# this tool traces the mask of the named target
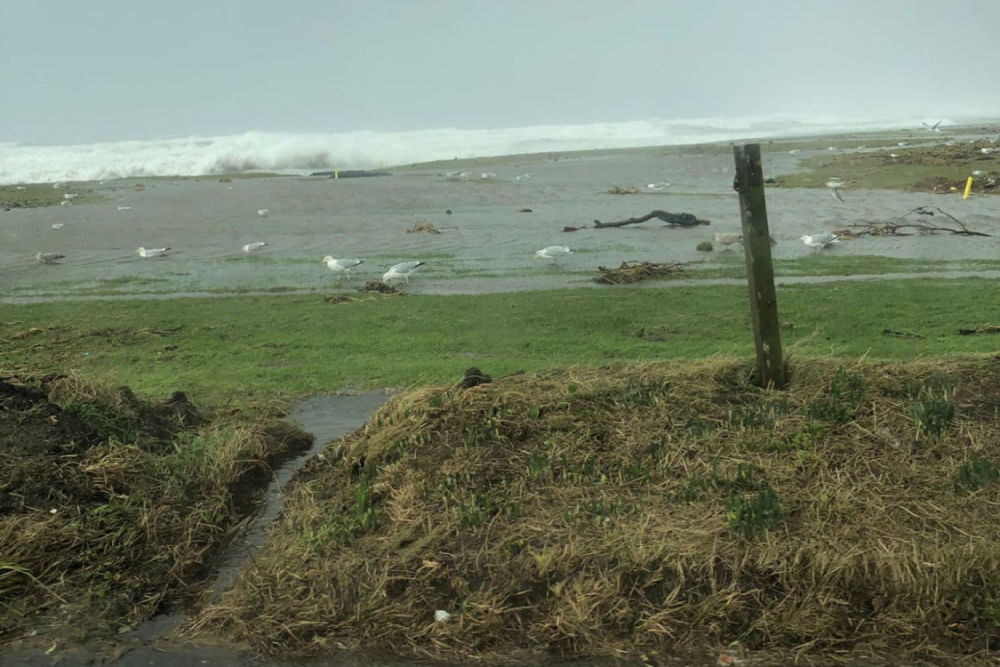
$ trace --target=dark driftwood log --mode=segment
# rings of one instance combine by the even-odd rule
[[[594,219],[594,224],[595,228],[600,228],[621,227],[627,225],[641,223],[656,218],[672,226],[690,227],[711,224],[706,220],[700,220],[695,215],[687,213],[672,213],[661,210],[654,210],[644,216],[632,218],[621,221],[603,223]]]

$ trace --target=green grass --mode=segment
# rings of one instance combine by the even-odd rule
[[[813,156],[801,160],[799,167],[805,170],[795,173],[775,176],[776,185],[782,187],[824,187],[831,176],[844,179],[848,189],[864,189],[925,190],[929,179],[941,178],[956,182],[964,182],[974,170],[993,172],[1000,171],[1000,156],[986,157],[975,151],[967,151],[964,158],[947,159],[942,157],[940,152],[948,149],[939,146],[923,148],[917,147],[886,149],[881,151],[860,153],[855,152]],[[895,153],[901,157],[896,162],[889,157],[889,153]]]
[[[74,205],[86,204],[104,201],[105,197],[92,191],[88,186],[77,184],[72,184],[60,189],[53,188],[51,184],[33,184],[24,186],[0,186],[0,208],[33,208],[60,205],[65,199],[63,194],[74,193],[80,195],[72,201]],[[18,187],[25,187],[20,191]]]
[[[27,366],[38,370],[76,371],[131,386],[140,394],[162,396],[180,388],[203,401],[219,401],[231,397],[240,401],[360,388],[455,381],[472,364],[493,375],[576,364],[602,365],[620,361],[671,358],[686,359],[718,354],[752,355],[750,319],[745,285],[667,288],[663,290],[588,289],[464,296],[373,297],[343,304],[325,304],[320,296],[240,296],[200,299],[0,305],[0,367]],[[992,336],[958,336],[956,330],[1000,321],[1000,308],[994,304],[998,282],[981,278],[797,285],[778,288],[779,310],[786,349],[798,342],[797,354],[897,359],[995,351],[998,340]],[[640,329],[669,331],[662,341],[652,342],[636,336]],[[885,329],[912,331],[926,338],[905,339],[882,335]]]

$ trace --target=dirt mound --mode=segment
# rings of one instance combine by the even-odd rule
[[[568,370],[504,378],[472,389],[430,388],[395,397],[357,434],[339,443],[344,455],[319,461],[286,501],[284,517],[255,564],[196,624],[267,652],[309,654],[337,644],[442,655],[507,656],[518,650],[626,657],[696,653],[732,645],[758,658],[903,663],[980,655],[999,649],[1000,527],[995,518],[1000,498],[1000,358],[952,363],[838,365],[829,361],[794,364],[790,389],[773,393],[753,387],[746,364],[727,362]]]
[[[71,377],[6,377],[0,381],[0,610],[0,644],[15,639],[28,624],[77,627],[84,636],[113,635],[122,625],[130,626],[152,614],[165,601],[186,593],[206,569],[228,526],[240,519],[240,484],[273,457],[291,447],[302,447],[304,435],[273,424],[255,425],[238,416],[210,419],[200,414],[181,392],[158,404],[140,400],[127,388],[96,387]]]

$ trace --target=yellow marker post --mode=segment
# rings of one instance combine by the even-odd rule
[[[338,180],[339,178],[339,170],[335,170],[334,175],[335,180]]]
[[[967,181],[963,196],[963,200],[968,199],[973,182],[973,178],[974,177],[970,176]]]

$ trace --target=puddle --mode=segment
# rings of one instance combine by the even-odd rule
[[[387,400],[389,395],[381,390],[351,395],[322,395],[310,397],[297,405],[287,418],[314,437],[313,445],[307,450],[285,461],[272,471],[271,479],[256,509],[238,535],[225,547],[216,564],[207,600],[212,603],[231,585],[243,567],[252,561],[254,554],[264,545],[271,524],[280,516],[283,506],[285,489],[298,471],[330,441],[344,436],[364,426],[371,414]],[[132,634],[137,640],[147,642],[170,633],[189,618],[186,609],[161,614],[140,624]]]

